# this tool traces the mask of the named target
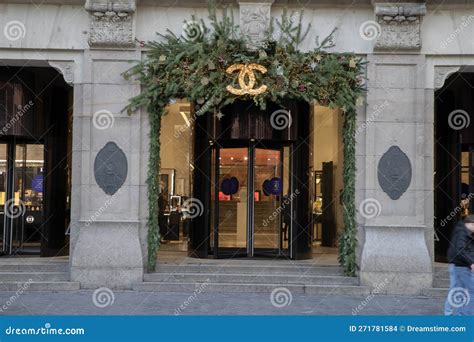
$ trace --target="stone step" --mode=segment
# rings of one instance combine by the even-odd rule
[[[284,274],[276,275],[267,273],[259,274],[237,274],[203,273],[153,273],[144,275],[144,281],[157,282],[184,282],[197,283],[201,282],[220,283],[248,283],[288,284],[319,285],[351,285],[356,286],[360,284],[358,278],[353,277],[333,276],[311,275],[290,275]]]
[[[23,291],[65,291],[80,290],[80,282],[73,282],[59,281],[55,282],[51,281],[35,281],[30,283],[20,282],[0,282],[0,291],[16,291],[23,288]]]
[[[433,274],[434,278],[448,278],[449,280],[449,273],[447,269],[435,269]]]
[[[29,264],[20,263],[16,264],[0,264],[0,272],[28,272],[26,273],[35,272],[67,272],[69,269],[69,263],[65,263]]]
[[[251,283],[193,283],[177,282],[173,283],[169,282],[145,282],[141,283],[136,283],[132,285],[132,289],[136,291],[153,292],[175,292],[192,293],[198,289],[202,292],[210,293],[221,292],[261,293],[266,293],[270,294],[277,288],[285,288],[293,294],[337,295],[346,295],[365,296],[371,294],[371,288],[364,286],[336,285],[314,285],[286,284],[283,286],[279,284]]]
[[[211,264],[187,264],[183,265],[167,264],[159,264],[155,273],[190,273],[223,274],[252,274],[256,275],[260,274],[275,275],[291,275],[295,276],[302,275],[340,276],[343,276],[343,272],[341,268],[337,266],[310,266],[306,265],[302,266],[296,265],[274,266],[270,266],[268,264],[262,265],[220,264],[213,265]]]
[[[429,297],[438,298],[446,298],[448,294],[449,290],[448,288],[429,288],[431,289],[426,289],[422,290],[422,295]]]
[[[25,282],[30,280],[35,281],[69,281],[69,272],[0,272],[0,281],[5,282]]]
[[[443,278],[435,277],[433,280],[433,287],[436,288],[449,288],[450,282],[449,278]]]

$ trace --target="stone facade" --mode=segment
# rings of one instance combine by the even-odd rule
[[[146,185],[149,128],[146,113],[139,112],[129,116],[122,111],[128,100],[140,91],[139,84],[122,79],[121,73],[131,67],[130,60],[141,60],[143,50],[136,42],[156,39],[155,33],[169,29],[179,35],[184,21],[193,13],[198,17],[205,17],[208,9],[198,1],[171,1],[163,6],[151,1],[123,0],[119,1],[73,0],[61,5],[56,1],[44,1],[42,6],[32,5],[27,1],[1,2],[0,7],[0,23],[4,34],[0,36],[0,49],[4,65],[18,65],[28,60],[29,65],[50,66],[61,72],[65,80],[74,88],[72,172],[71,277],[85,288],[104,286],[126,288],[143,279],[146,256],[146,226],[147,208]],[[358,172],[356,190],[359,230],[358,258],[361,284],[373,285],[389,279],[384,291],[392,293],[416,293],[432,284],[433,254],[433,141],[434,91],[442,86],[448,76],[462,67],[474,65],[474,46],[461,43],[469,41],[473,31],[474,5],[468,5],[463,1],[452,1],[440,7],[433,5],[437,1],[408,1],[404,4],[369,1],[342,11],[345,2],[288,1],[288,7],[296,9],[305,8],[305,22],[315,23],[312,33],[322,37],[337,26],[334,51],[354,51],[367,60],[368,91],[366,100],[358,109],[358,124],[365,128],[358,131],[356,148]],[[408,188],[398,199],[392,199],[383,190],[378,180],[377,170],[380,159],[391,146],[397,146],[407,155],[413,172]],[[94,177],[94,161],[99,151],[111,141],[123,151],[129,165],[125,182],[115,194],[109,195],[100,188]],[[236,1],[241,25],[257,45],[271,17],[279,17],[284,9],[278,2]],[[378,205],[378,215],[363,215],[363,206],[369,199]],[[17,40],[6,34],[8,26],[18,22],[22,34]],[[367,22],[376,24],[376,34],[366,36],[362,26]],[[309,37],[302,45],[303,50],[314,47],[314,37]],[[91,220],[96,210],[103,207],[103,212],[97,219]]]

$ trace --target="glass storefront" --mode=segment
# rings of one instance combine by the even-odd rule
[[[260,112],[250,105],[235,111],[229,110],[221,119],[208,115],[195,116],[191,104],[179,100],[168,107],[168,114],[163,119],[163,127],[160,139],[162,154],[160,176],[164,209],[160,214],[161,251],[188,251],[190,255],[199,257],[290,256],[300,253],[301,257],[315,248],[335,246],[341,208],[336,198],[342,184],[342,171],[336,167],[342,164],[339,112],[322,107],[315,107],[299,117],[295,116],[292,126],[285,130],[274,130],[268,120],[273,109]],[[186,200],[198,200],[203,208],[201,216],[189,218],[186,214]],[[304,120],[305,128],[298,127],[298,120]],[[292,234],[296,234],[298,242],[292,241]],[[303,141],[301,136],[311,136]]]

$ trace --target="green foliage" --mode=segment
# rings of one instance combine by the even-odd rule
[[[171,99],[184,98],[194,103],[197,111],[201,109],[207,113],[218,113],[220,108],[237,100],[251,99],[263,109],[268,101],[279,103],[289,99],[304,101],[334,108],[342,108],[344,112],[344,187],[342,196],[345,209],[344,218],[344,231],[340,239],[340,260],[347,274],[354,275],[356,267],[355,261],[356,229],[354,201],[355,161],[355,100],[365,92],[361,85],[363,62],[352,53],[330,53],[326,50],[333,46],[332,39],[335,30],[320,43],[316,36],[316,49],[306,52],[300,51],[299,46],[308,36],[310,27],[302,24],[303,13],[283,13],[281,18],[273,21],[263,43],[258,47],[252,45],[249,38],[244,36],[234,22],[231,9],[223,9],[220,18],[214,8],[210,8],[208,22],[193,17],[185,23],[182,36],[177,36],[171,31],[158,35],[158,40],[147,43],[146,57],[123,75],[138,81],[142,88],[141,93],[132,99],[126,109],[130,113],[143,108],[149,113],[150,127],[150,152],[148,168],[148,271],[155,270],[156,251],[159,247],[159,235],[157,201],[159,190],[158,172],[160,165],[160,149],[159,140],[162,115],[166,114],[166,108]],[[257,63],[268,69],[265,74],[255,73],[257,86],[264,84],[268,87],[267,92],[254,96],[246,95],[240,96],[234,95],[225,90],[228,84],[237,88],[237,73],[229,74],[225,71],[231,64]]]

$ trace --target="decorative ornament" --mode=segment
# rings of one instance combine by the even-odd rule
[[[364,98],[362,97],[358,97],[356,100],[356,106],[362,106],[364,103]]]
[[[356,68],[357,64],[356,66],[356,62],[355,58],[351,58],[349,62],[349,67],[352,68]]]
[[[277,75],[279,76],[283,76],[284,74],[284,70],[282,66],[278,66],[276,72]]]
[[[267,85],[262,85],[258,88],[254,89],[255,84],[256,80],[255,77],[254,70],[256,70],[263,74],[267,73],[267,69],[263,66],[255,63],[250,64],[234,64],[228,67],[226,71],[228,74],[232,74],[235,71],[239,70],[238,81],[240,88],[241,89],[237,89],[229,85],[226,87],[227,91],[235,95],[241,96],[247,94],[255,96],[256,95],[264,93],[267,89]]]
[[[269,196],[271,193],[271,184],[269,179],[267,179],[263,182],[262,186],[263,192],[265,196]]]
[[[219,111],[219,112],[215,114],[215,117],[220,121],[224,116],[224,114],[223,113]]]
[[[270,193],[274,195],[279,195],[282,191],[282,182],[281,178],[277,177],[275,177],[270,180]]]
[[[310,67],[313,71],[318,67],[318,64],[315,62],[313,62],[309,65]]]
[[[213,61],[210,61],[208,64],[208,69],[211,70],[215,70],[216,68],[216,67]]]
[[[306,86],[304,84],[300,84],[298,88],[299,91],[301,92],[305,92],[306,90]]]
[[[202,105],[205,101],[205,99],[203,98],[199,98],[195,101],[197,101],[197,103]]]
[[[229,178],[224,178],[221,184],[221,190],[223,194],[227,196],[236,194],[238,192],[239,186],[239,182],[237,178],[233,177]]]
[[[322,57],[319,53],[315,58],[318,63],[322,60]]]
[[[127,157],[120,147],[114,142],[107,142],[105,146],[97,153],[94,163],[94,173],[97,184],[107,195],[113,195],[121,188],[127,178],[128,166]]]
[[[201,80],[201,84],[204,86],[208,85],[209,83],[209,79],[207,77],[203,77]]]
[[[164,55],[160,55],[159,57],[159,61],[160,63],[164,63],[166,61],[167,57]]]
[[[170,106],[171,105],[176,103],[177,102],[175,98],[170,98],[169,101]]]
[[[264,59],[267,58],[267,54],[264,50],[260,50],[259,53],[259,57],[260,59]]]

